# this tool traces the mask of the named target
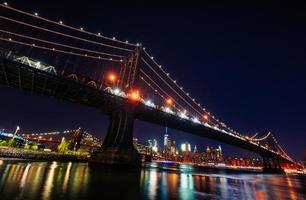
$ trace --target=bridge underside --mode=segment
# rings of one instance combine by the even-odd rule
[[[233,136],[221,132],[212,128],[206,127],[164,112],[158,109],[146,106],[140,103],[133,103],[121,97],[113,95],[104,91],[90,86],[81,81],[71,79],[61,75],[54,75],[44,71],[4,58],[0,58],[0,84],[9,87],[16,88],[40,95],[55,97],[55,98],[88,106],[97,108],[111,117],[107,135],[103,144],[100,154],[95,154],[96,158],[100,158],[101,162],[108,163],[123,162],[138,163],[138,157],[135,153],[132,143],[133,125],[134,119],[138,119],[149,122],[201,136],[245,149],[259,154],[266,158],[272,158],[277,157],[280,162],[288,162],[288,161],[269,151],[256,145]],[[134,155],[134,158],[128,158],[122,155]],[[270,165],[266,164],[269,169]]]

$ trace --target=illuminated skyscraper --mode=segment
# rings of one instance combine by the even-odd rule
[[[182,152],[191,152],[191,146],[189,142],[186,142],[181,144],[181,148]]]

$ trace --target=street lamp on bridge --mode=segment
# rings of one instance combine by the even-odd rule
[[[113,84],[115,84],[117,80],[117,77],[115,73],[109,73],[107,79]]]
[[[170,98],[166,99],[166,101],[167,105],[172,106],[173,105],[173,101],[172,98],[168,97]]]

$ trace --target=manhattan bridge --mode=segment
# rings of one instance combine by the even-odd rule
[[[83,27],[73,27],[60,20],[53,20],[42,17],[37,13],[30,13],[12,7],[4,3],[0,7],[0,85],[17,89],[37,95],[49,96],[58,99],[96,108],[109,116],[110,121],[107,133],[100,150],[91,155],[91,161],[109,164],[125,164],[140,165],[140,158],[133,146],[133,128],[134,120],[137,119],[212,139],[257,153],[263,158],[264,170],[271,172],[282,171],[280,163],[297,164],[281,147],[272,133],[258,133],[249,137],[234,130],[228,125],[217,118],[187,91],[166,70],[140,43],[135,44],[119,40],[114,37],[107,37],[101,34],[88,31]]]

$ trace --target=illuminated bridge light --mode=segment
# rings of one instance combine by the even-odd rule
[[[113,90],[115,95],[119,95],[121,92],[119,88],[116,88]]]
[[[170,107],[162,107],[162,110],[167,113],[171,114],[175,114],[173,110],[172,111]]]
[[[206,122],[202,123],[204,126],[211,128],[211,126]]]
[[[126,94],[118,88],[113,88],[115,89],[111,89],[111,93],[117,96],[124,97],[125,99],[126,95]]]
[[[166,101],[167,104],[171,106],[173,105],[173,101],[172,98],[168,98]]]
[[[208,115],[205,114],[203,117],[207,122],[208,119]]]
[[[140,93],[139,90],[132,90],[129,94],[128,96],[130,100],[131,99],[133,101],[140,101],[141,99]]]
[[[144,103],[145,105],[151,107],[156,108],[156,105],[150,100],[146,100]]]
[[[186,116],[186,111],[185,111],[178,113],[180,118],[185,119],[189,119],[187,115]]]
[[[200,123],[199,119],[195,117],[196,118],[194,118],[191,120],[195,123],[201,124]]]

